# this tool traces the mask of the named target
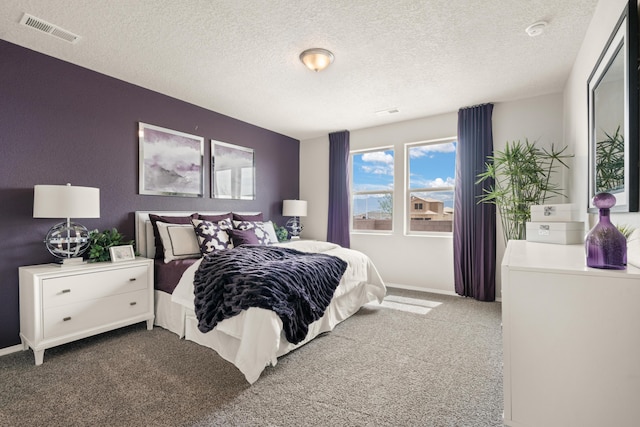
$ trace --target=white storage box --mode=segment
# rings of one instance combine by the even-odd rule
[[[578,212],[576,204],[549,204],[547,205],[533,205],[530,207],[531,215],[531,222],[573,222],[578,220]]]
[[[578,244],[583,243],[586,233],[583,222],[572,221],[574,222],[526,222],[526,241],[536,242],[560,244]]]

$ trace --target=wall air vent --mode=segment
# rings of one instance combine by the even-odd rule
[[[43,32],[55,37],[66,41],[70,43],[76,43],[81,37],[61,28],[53,24],[47,22],[41,19],[25,13],[21,19],[20,24]]]

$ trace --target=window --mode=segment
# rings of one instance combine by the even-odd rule
[[[352,231],[392,231],[393,207],[394,161],[394,150],[390,149],[379,149],[375,151],[357,152],[351,154],[352,174]]]
[[[453,212],[455,176],[456,139],[452,139],[425,142],[407,145],[406,153],[407,157],[407,204],[410,208],[407,213],[408,232],[452,232],[453,226]]]

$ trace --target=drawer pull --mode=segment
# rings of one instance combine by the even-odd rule
[[[71,320],[71,317],[70,316],[68,317],[63,318],[63,322],[64,320],[65,322]]]
[[[69,289],[63,289],[61,292],[62,294],[69,293],[72,291]]]
[[[135,281],[136,281],[136,278],[130,278],[129,281],[132,281],[130,282]]]
[[[133,306],[137,304],[137,302],[133,301],[135,302],[130,302],[130,306]]]

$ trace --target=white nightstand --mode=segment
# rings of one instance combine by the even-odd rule
[[[31,347],[34,352],[36,366],[42,364],[45,349],[136,323],[146,321],[148,330],[153,329],[154,311],[153,259],[137,258],[131,261],[115,263],[89,263],[76,266],[60,266],[53,264],[19,267],[20,329],[20,337],[25,350]]]

